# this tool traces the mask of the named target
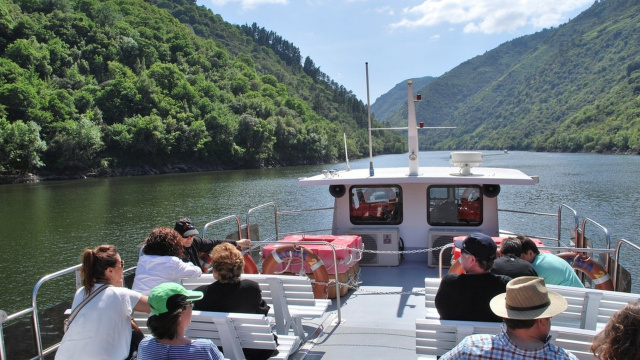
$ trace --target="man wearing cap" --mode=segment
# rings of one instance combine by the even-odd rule
[[[203,292],[186,290],[182,285],[168,281],[155,287],[150,292],[148,299],[152,314],[146,322],[154,337],[147,337],[142,340],[138,348],[138,360],[145,360],[174,359],[188,360],[211,359],[222,360],[223,356],[210,339],[190,339],[185,336],[186,328],[191,322],[193,301],[202,299]]]
[[[182,217],[176,223],[174,229],[176,231],[181,235],[183,247],[184,250],[182,260],[185,262],[190,262],[202,268],[204,272],[209,271],[201,257],[201,253],[209,254],[213,248],[221,243],[226,242],[230,243],[235,246],[239,246],[243,248],[248,248],[250,245],[250,239],[242,239],[237,241],[229,240],[212,240],[204,239],[195,235],[199,235],[198,231],[190,218]]]
[[[512,279],[506,276],[492,274],[491,269],[496,258],[497,246],[490,236],[480,233],[472,233],[463,240],[455,241],[455,246],[461,249],[461,255],[459,259],[465,274],[447,274],[442,279],[434,301],[441,318],[445,320],[460,320],[498,322],[502,320],[492,312],[489,306],[490,300],[496,295],[505,292],[506,284]]]
[[[559,285],[584,288],[584,286],[575,272],[569,263],[563,259],[555,255],[548,253],[541,253],[538,248],[535,242],[526,236],[520,236],[518,237],[522,244],[522,253],[520,257],[532,264],[538,275],[545,279],[545,283],[555,285]]]
[[[561,313],[567,308],[567,301],[559,294],[547,289],[543,278],[526,276],[511,280],[507,285],[506,292],[498,295],[492,299],[490,305],[492,311],[503,319],[504,323],[499,334],[495,335],[480,334],[468,336],[450,351],[440,357],[440,360],[459,359],[511,359],[515,360],[538,359],[577,360],[574,355],[551,343],[549,334],[552,317]]]

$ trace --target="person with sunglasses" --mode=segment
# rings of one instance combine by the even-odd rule
[[[511,279],[510,277],[491,273],[492,266],[496,258],[497,246],[491,237],[482,233],[472,233],[463,240],[454,241],[455,246],[461,249],[461,255],[459,260],[465,273],[459,275],[450,273],[443,277],[435,298],[435,304],[442,320],[458,320],[499,322],[503,320],[491,311],[489,304],[493,297],[506,291],[506,285]]]
[[[139,345],[138,360],[223,360],[223,355],[210,339],[190,339],[185,336],[186,329],[191,322],[193,301],[202,299],[204,293],[197,291],[189,291],[179,284],[171,282],[167,282],[154,287],[150,292],[148,299],[152,314],[147,321],[147,325],[154,337],[145,337]]]
[[[242,248],[248,248],[250,245],[250,239],[242,239],[237,241],[229,240],[218,240],[204,239],[198,236],[199,233],[191,219],[187,217],[181,217],[175,224],[174,230],[180,233],[183,250],[182,260],[185,262],[189,262],[201,268],[205,272],[209,271],[206,260],[203,260],[203,257],[207,258],[214,247],[222,243],[229,243],[234,246],[238,246]]]
[[[79,306],[82,306],[69,325],[54,358],[59,360],[80,359],[124,359],[129,357],[132,341],[132,326],[130,318],[133,311],[150,312],[147,297],[135,291],[123,287],[124,269],[124,263],[114,245],[102,245],[92,249],[87,249],[83,251],[81,273],[84,286],[78,289],[75,294],[72,305],[72,310]],[[96,296],[82,304],[93,292]]]

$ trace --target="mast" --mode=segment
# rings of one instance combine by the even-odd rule
[[[417,132],[418,131],[415,110],[412,81],[411,78],[408,82],[408,135],[409,157],[409,176],[419,176],[419,156]]]
[[[369,144],[370,166],[370,176],[374,176],[374,172],[372,156],[372,144],[371,113],[370,104],[369,87],[368,64],[368,62],[365,63],[366,71],[366,76],[367,98],[368,121]]]

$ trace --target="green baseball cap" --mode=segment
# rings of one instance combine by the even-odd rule
[[[149,292],[148,300],[152,313],[156,315],[162,314],[171,310],[172,311],[178,308],[182,302],[199,300],[203,298],[203,293],[199,291],[192,291],[185,289],[181,284],[170,282],[166,282],[155,287]]]

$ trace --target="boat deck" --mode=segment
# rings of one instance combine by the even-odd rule
[[[341,313],[342,321],[338,324],[335,298],[327,314],[323,320],[307,321],[304,325],[305,332],[309,333],[307,341],[293,358],[297,360],[302,359],[416,359],[415,346],[415,318],[424,318],[426,313],[425,307],[424,282],[425,277],[438,277],[438,268],[428,268],[426,263],[403,261],[399,267],[361,267],[360,278],[361,284],[357,290],[351,290],[341,298],[342,304]]]

